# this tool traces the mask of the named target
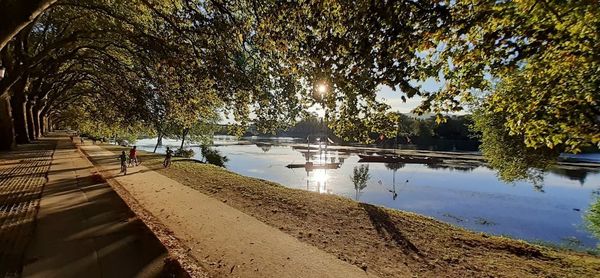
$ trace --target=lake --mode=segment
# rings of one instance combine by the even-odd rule
[[[242,144],[230,137],[216,137],[215,143],[218,150],[229,158],[227,169],[243,175],[274,181],[287,187],[343,196],[363,202],[422,214],[475,231],[484,232],[532,241],[541,241],[580,247],[593,247],[598,243],[584,227],[583,215],[598,194],[600,187],[600,170],[568,169],[557,169],[545,175],[542,189],[527,182],[505,183],[498,180],[494,171],[484,166],[471,165],[451,166],[445,165],[364,163],[360,162],[356,152],[329,150],[321,156],[315,150],[309,154],[305,148],[293,148],[293,138],[263,139],[259,142]],[[365,189],[357,193],[350,178],[354,167],[362,164],[369,165],[370,178]],[[316,163],[321,159],[342,164],[338,169],[315,169],[309,172],[303,168],[290,169],[285,166],[291,163],[305,163],[308,156]],[[156,139],[143,139],[136,143],[139,149],[149,151],[154,149]],[[164,145],[157,150],[163,154],[165,146],[179,147],[180,143],[175,140],[164,140]],[[196,158],[201,159],[199,148],[192,147],[196,152]]]

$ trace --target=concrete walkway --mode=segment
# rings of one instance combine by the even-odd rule
[[[40,206],[37,214],[29,212],[29,218],[20,222],[32,221],[35,215],[35,228],[32,233],[21,234],[7,233],[7,239],[11,247],[22,246],[24,253],[18,254],[14,252],[0,261],[0,268],[9,262],[11,267],[17,265],[23,268],[16,271],[0,273],[0,276],[19,276],[21,269],[23,277],[151,277],[160,276],[164,266],[164,260],[167,256],[166,250],[141,221],[137,219],[122,200],[102,178],[96,174],[93,166],[75,147],[65,135],[55,134],[31,145],[38,145],[37,158],[18,159],[19,155],[26,157],[21,150],[5,154],[7,159],[0,158],[0,165],[6,166],[1,170],[7,173],[1,176],[0,191],[12,188],[9,192],[29,192],[29,194],[20,193],[21,199],[6,200],[3,196],[0,200],[1,207],[18,202],[28,207],[33,203]],[[39,172],[48,177],[40,183]],[[3,225],[0,234],[4,234],[8,229]],[[23,170],[9,170],[13,167]]]
[[[93,145],[86,145],[81,147],[106,176],[111,176],[129,192],[137,202],[173,232],[176,237],[189,247],[190,253],[208,269],[210,275],[216,277],[361,277],[373,276],[360,269],[314,247],[306,244],[270,226],[219,201],[142,166],[129,168],[127,176],[119,175],[119,165],[116,154]]]

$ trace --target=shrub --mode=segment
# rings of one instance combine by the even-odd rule
[[[592,233],[596,238],[600,239],[600,197],[599,197],[597,198],[596,198],[595,202],[591,204],[589,209],[585,216],[587,227]],[[600,243],[598,246],[599,250],[600,248]]]
[[[229,161],[229,160],[226,156],[219,154],[221,153],[217,150],[205,145],[201,145],[201,152],[205,160],[205,162],[221,167],[225,167],[225,163]]]
[[[174,156],[179,157],[190,158],[194,156],[195,152],[191,149],[186,150],[181,148],[179,149],[178,149],[174,152]]]

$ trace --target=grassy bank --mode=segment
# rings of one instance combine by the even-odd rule
[[[511,239],[472,232],[417,214],[360,203],[341,197],[287,188],[272,182],[242,176],[214,166],[175,160],[170,169],[161,168],[162,156],[142,153],[141,157],[145,166],[226,203],[309,244],[313,245],[341,259],[382,277],[515,277],[600,277],[600,258],[586,254],[535,245]],[[110,150],[119,151],[119,146],[104,146]]]

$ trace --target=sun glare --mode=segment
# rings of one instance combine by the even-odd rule
[[[322,169],[316,169],[314,173],[313,180],[318,183],[323,184],[328,181],[328,176],[326,172]]]
[[[325,94],[327,91],[327,85],[323,84],[320,84],[318,87],[318,92],[322,94]]]

